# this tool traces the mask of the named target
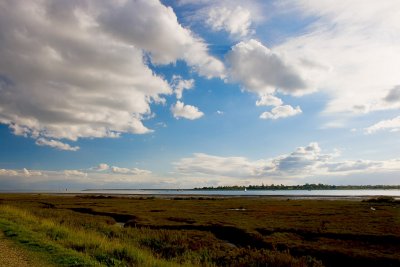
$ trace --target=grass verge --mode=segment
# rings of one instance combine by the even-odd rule
[[[9,206],[0,206],[0,228],[7,237],[15,241],[31,252],[37,253],[44,262],[60,266],[176,266],[177,264],[159,259],[154,257],[148,252],[140,249],[129,244],[122,244],[118,239],[112,238],[108,238],[102,234],[91,231],[71,228],[63,226],[50,219],[43,218],[39,218],[25,210]]]

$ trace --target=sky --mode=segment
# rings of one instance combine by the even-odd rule
[[[186,188],[227,185],[320,183],[341,185],[400,184],[400,2],[396,0],[218,0],[68,0],[0,0],[0,190],[54,190],[98,188]]]

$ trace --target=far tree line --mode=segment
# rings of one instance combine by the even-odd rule
[[[302,185],[282,185],[284,184],[277,185],[273,184],[269,185],[252,185],[244,186],[240,185],[208,187],[194,188],[196,190],[256,190],[355,190],[378,189],[400,189],[400,185],[334,185],[320,184],[322,183],[316,184],[311,184],[307,183]]]

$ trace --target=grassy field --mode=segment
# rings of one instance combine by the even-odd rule
[[[268,197],[227,198],[183,197],[160,198],[150,197],[109,197],[89,195],[83,196],[66,195],[62,196],[39,194],[1,194],[0,199],[0,228],[7,237],[24,248],[39,255],[44,264],[63,266],[328,266],[400,266],[400,203],[391,201],[307,200],[279,199]]]

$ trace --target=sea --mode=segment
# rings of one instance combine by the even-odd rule
[[[385,196],[400,197],[400,190],[396,189],[380,189],[372,190],[368,189],[364,190],[246,190],[248,191],[240,190],[202,190],[180,189],[107,189],[100,190],[90,190],[76,191],[72,193],[92,194],[129,195],[186,195],[215,196],[299,196],[342,197]]]
[[[387,196],[395,197],[396,199],[400,199],[400,189],[374,189],[342,190],[245,190],[205,190],[183,189],[97,189],[75,190],[64,189],[62,190],[25,190],[21,191],[7,190],[0,190],[0,193],[37,193],[60,194],[75,194],[110,195],[123,195],[127,196],[131,195],[178,196],[265,196],[310,198],[316,197],[317,198],[331,198],[349,198]]]

